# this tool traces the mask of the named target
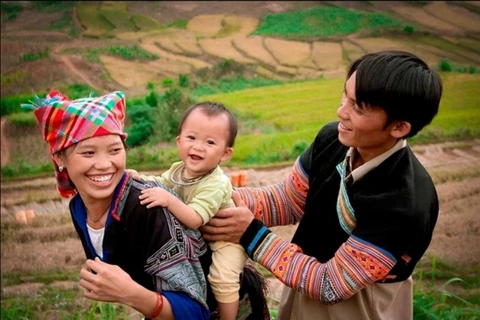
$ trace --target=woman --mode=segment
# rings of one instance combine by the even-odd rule
[[[131,307],[151,319],[209,319],[209,307],[216,305],[208,296],[205,274],[210,262],[207,248],[198,231],[187,229],[163,207],[146,208],[138,200],[141,191],[150,186],[133,179],[125,172],[126,162],[125,140],[128,136],[123,130],[126,103],[124,92],[116,91],[98,98],[90,97],[72,101],[57,91],[53,91],[44,99],[35,98],[35,102],[21,106],[33,109],[44,139],[49,144],[57,180],[57,188],[61,196],[67,198],[72,197],[69,206],[73,222],[88,258],[80,273],[80,285],[84,290],[84,296],[94,300],[120,303]],[[257,306],[252,304],[252,315],[257,318],[266,312],[263,287],[256,274],[250,269],[246,269],[243,285],[250,296],[250,300],[264,301]]]

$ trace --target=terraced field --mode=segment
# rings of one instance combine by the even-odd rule
[[[91,78],[92,85],[107,90],[120,88],[130,93],[143,92],[148,81],[160,83],[166,77],[174,78],[181,74],[191,74],[227,59],[243,64],[259,76],[275,79],[312,79],[320,77],[331,78],[343,76],[345,68],[352,60],[366,53],[384,49],[399,49],[414,52],[433,66],[445,58],[457,65],[480,67],[480,14],[457,5],[450,4],[444,1],[432,2],[422,7],[412,5],[405,2],[372,2],[369,8],[357,2],[325,2],[331,6],[355,6],[359,9],[377,10],[400,21],[405,25],[409,24],[418,32],[411,36],[399,33],[381,35],[362,32],[343,37],[321,40],[301,41],[281,39],[270,36],[261,36],[252,34],[263,20],[254,13],[260,11],[273,13],[291,10],[294,5],[290,2],[258,2],[258,5],[246,4],[242,7],[212,2],[210,14],[204,14],[207,10],[194,3],[184,2],[176,4],[166,1],[162,7],[146,3],[141,4],[152,9],[149,13],[136,13],[134,4],[114,7],[85,3],[72,12],[75,23],[84,26],[82,37],[70,41],[62,34],[47,33],[29,24],[22,26],[16,20],[2,28],[2,42],[18,48],[14,51],[2,48],[2,75],[15,79],[2,85],[2,94],[27,88],[19,79],[32,64],[18,63],[18,53],[42,50],[43,46],[56,53],[53,57],[59,65],[48,68],[52,74],[58,69],[55,79],[51,76],[54,85],[63,76],[66,82],[72,82],[76,78]],[[101,57],[97,63],[82,63],[75,58],[86,60],[77,54],[68,53],[80,49],[89,50],[114,44],[137,45],[146,51],[159,56],[156,62],[132,61],[110,57]],[[144,17],[158,22],[155,10],[161,10],[167,14],[174,11],[173,17],[182,15],[189,16],[184,28],[159,29],[151,25],[132,25],[119,27],[121,19],[134,23]],[[94,19],[90,13],[103,11],[105,18],[111,20],[110,24]],[[27,11],[20,13],[19,20],[38,20]],[[92,69],[100,71],[100,76],[91,74]],[[114,17],[111,10],[123,14]],[[40,86],[34,83],[30,90]],[[91,37],[108,37],[95,40]],[[60,45],[64,51],[55,50]],[[28,31],[23,36],[20,30]],[[72,64],[76,71],[72,73]]]

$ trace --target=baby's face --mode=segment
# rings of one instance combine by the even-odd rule
[[[207,173],[218,165],[221,161],[225,161],[232,155],[233,149],[227,146],[229,136],[229,120],[227,114],[221,114],[213,116],[208,116],[200,108],[192,111],[183,124],[181,132],[176,141],[180,156],[185,164],[187,178],[192,178],[200,176]]]

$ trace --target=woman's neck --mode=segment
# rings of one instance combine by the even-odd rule
[[[111,202],[111,198],[109,199],[97,199],[88,203],[84,202],[86,210],[87,218],[87,222],[91,227],[95,227],[97,228],[105,226],[106,217],[107,217]]]

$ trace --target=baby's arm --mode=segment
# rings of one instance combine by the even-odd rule
[[[155,187],[142,190],[140,197],[139,195],[140,204],[147,204],[146,208],[150,208],[156,206],[161,206],[166,208],[181,222],[191,229],[197,229],[203,225],[203,219],[199,216],[195,210],[187,205],[178,198],[171,193],[164,189],[159,187]]]

